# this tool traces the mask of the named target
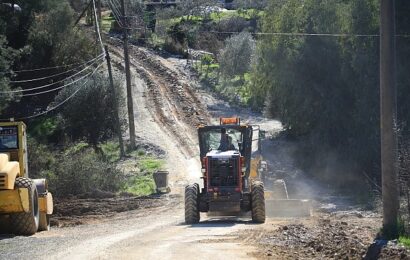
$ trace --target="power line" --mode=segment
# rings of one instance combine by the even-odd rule
[[[24,92],[36,90],[46,88],[59,83],[63,82],[80,74],[84,71],[91,67],[95,62],[99,60],[104,58],[105,57],[100,57],[93,63],[89,65],[80,71],[64,79],[48,84],[37,87],[26,89],[15,90],[7,91],[1,91],[0,94],[8,94]]]
[[[14,73],[30,72],[46,70],[61,68],[69,67],[74,66],[82,65],[85,63],[83,62],[81,63],[76,63],[64,65],[55,66],[49,67],[45,67],[33,69],[20,70],[16,71],[11,71]],[[97,58],[102,57],[106,54],[102,53],[101,54],[96,57]]]
[[[118,17],[120,17],[119,12],[116,8],[115,10],[115,6],[113,6],[113,2],[112,4],[111,0],[109,0],[109,2],[110,8],[114,17],[114,18],[120,26],[121,27],[125,26],[122,23],[121,19]]]
[[[120,28],[127,29],[135,29],[133,30],[141,29],[145,29],[142,27],[131,27],[125,26],[121,18],[126,18],[128,17],[133,18],[131,17],[139,18],[136,16],[124,16],[120,14],[119,15],[119,11],[117,7],[115,7],[114,3],[110,2],[112,1],[110,0],[109,1],[110,8],[114,17],[114,18],[117,22],[120,27]]]
[[[73,81],[56,88],[50,89],[52,90],[47,90],[39,92],[33,93],[23,94],[22,97],[33,96],[41,95],[44,94],[56,91],[69,86],[91,75],[93,73],[89,72],[91,73],[86,74],[83,76]]]
[[[260,35],[287,36],[307,36],[338,37],[358,37],[377,38],[381,36],[378,34],[355,34],[333,33],[298,33],[276,32],[250,32],[250,34],[255,35]],[[224,34],[238,34],[242,32],[224,31],[216,31],[212,30],[214,31],[199,31],[197,32],[203,33]],[[398,34],[394,36],[397,37],[406,38],[410,38],[410,35],[402,34]]]
[[[61,106],[67,102],[72,98],[86,85],[89,80],[89,77],[84,83],[83,85],[82,85],[66,99],[53,107],[42,112],[34,115],[18,118],[15,120],[21,120],[35,118],[43,115],[49,113],[49,112],[54,110]],[[103,61],[99,66],[94,69],[90,76],[94,74],[104,63]],[[0,121],[7,121],[10,119],[0,119]]]
[[[104,47],[101,36],[100,32],[98,19],[96,11],[95,0],[92,0],[93,3],[93,7],[95,20],[97,31],[98,36],[101,47],[101,50],[104,54]]]
[[[263,35],[284,36],[314,36],[335,37],[379,37],[379,35],[377,34],[350,34],[330,33],[297,33],[277,32],[253,32],[255,33],[250,32],[250,34],[255,35]],[[242,32],[224,31],[197,31],[203,33],[224,34],[238,34]]]
[[[37,78],[26,80],[8,81],[11,83],[22,83],[38,81],[43,80],[50,78],[53,78],[57,76],[63,75],[76,70],[78,68],[74,68],[60,73],[50,75],[48,76]],[[83,64],[83,65],[87,65],[88,63],[92,62],[98,58],[98,55],[97,57],[84,63]]]

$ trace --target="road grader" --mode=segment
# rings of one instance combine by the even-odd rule
[[[245,212],[251,212],[252,222],[264,224],[267,212],[270,216],[310,216],[310,205],[308,200],[289,199],[284,180],[275,180],[271,188],[265,190],[264,183],[272,179],[272,173],[268,171],[267,162],[263,160],[261,142],[265,137],[266,132],[260,129],[259,125],[240,124],[240,118],[220,118],[220,125],[206,126],[202,125],[198,127],[201,167],[203,185],[201,189],[198,183],[192,184],[185,187],[185,221],[188,225],[200,222],[200,212],[204,212],[228,215],[240,215]],[[222,145],[224,136],[228,138],[228,145]]]
[[[198,131],[200,151],[200,157],[202,169],[203,188],[201,190],[198,183],[186,186],[185,191],[185,222],[188,224],[194,224],[200,222],[200,212],[220,212],[236,214],[243,212],[251,212],[253,222],[260,223],[265,222],[265,208],[264,187],[262,182],[256,179],[250,179],[252,147],[253,129],[252,125],[240,124],[240,118],[220,118],[220,125],[210,126],[199,126]],[[221,148],[221,143],[224,135],[231,140],[225,148]]]
[[[50,216],[53,211],[53,200],[52,195],[48,190],[48,185],[46,179],[30,179],[28,171],[26,125],[22,122],[0,122],[0,226],[1,228],[18,235],[32,235],[38,231],[45,231],[50,229]]]

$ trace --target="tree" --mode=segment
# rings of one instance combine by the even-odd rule
[[[28,60],[28,64],[35,64],[40,67],[45,66],[68,64],[77,63],[89,59],[95,55],[95,49],[91,47],[94,45],[81,31],[73,30],[74,21],[74,13],[70,6],[66,3],[62,3],[53,9],[42,15],[38,20],[37,18],[30,28],[27,42],[30,47],[31,52],[29,53]],[[103,50],[99,50],[99,54],[103,52]]]
[[[257,1],[249,0],[234,0],[233,3],[236,8],[243,9],[256,9],[261,10],[265,9],[268,5],[268,0],[261,0]]]
[[[87,81],[83,87],[84,82],[81,82],[60,92],[55,99],[55,104],[59,104],[72,95],[80,88],[78,92],[63,108],[60,113],[61,117],[60,126],[64,129],[67,134],[73,141],[85,139],[97,150],[100,142],[108,138],[112,138],[116,133],[117,129],[115,125],[116,120],[116,116],[114,107],[116,103],[110,86],[108,78],[100,74],[96,74]],[[119,107],[124,106],[124,99],[121,95],[119,98]],[[117,80],[115,80],[116,87],[119,88],[121,83]],[[123,114],[120,118],[125,118]],[[124,121],[120,122],[123,126]]]
[[[319,176],[327,179],[332,178],[333,182],[348,185],[347,179],[356,180],[358,172],[369,171],[377,173],[378,155],[378,82],[378,38],[366,37],[337,37],[286,35],[267,35],[261,38],[257,53],[257,61],[252,77],[252,100],[256,108],[265,106],[268,114],[281,120],[290,135],[303,141],[304,146],[298,151],[300,162],[306,169],[325,174]],[[304,1],[290,0],[271,2],[262,23],[262,32],[308,33],[312,34],[321,33],[372,34],[378,34],[378,1],[372,0],[348,1],[323,1],[319,4],[313,0]]]
[[[15,51],[11,48],[7,46],[7,42],[6,37],[0,34],[0,90],[1,92],[6,91],[10,91],[9,81],[9,77],[13,74],[10,74],[11,72],[10,68],[12,64],[15,55]],[[16,99],[14,98],[16,97],[11,94],[0,94],[0,114],[3,109],[7,107],[8,103]]]
[[[178,6],[176,10],[180,11],[179,12],[179,15],[186,15],[188,21],[191,21],[194,16],[197,16],[202,17],[207,16],[212,12],[216,11],[215,7],[221,6],[220,5],[220,1],[218,0],[181,0],[181,2]]]
[[[225,48],[220,51],[218,59],[220,63],[220,67],[222,76],[227,79],[231,79],[238,75],[242,78],[244,74],[250,70],[250,69],[256,46],[255,41],[250,33],[243,32],[228,38],[225,42]]]

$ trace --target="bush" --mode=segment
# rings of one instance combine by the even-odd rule
[[[124,186],[126,181],[123,173],[116,167],[115,163],[108,161],[89,147],[87,143],[82,142],[69,146],[66,150],[58,152],[54,149],[40,143],[29,137],[29,172],[31,178],[46,178],[49,183],[49,189],[55,196],[60,197],[71,195],[78,195],[95,190],[99,190],[113,192],[119,192]]]
[[[74,153],[69,153],[62,157],[58,164],[58,169],[55,173],[55,178],[50,180],[54,187],[56,195],[82,194],[96,189],[105,191],[116,192],[120,190],[123,187],[125,179],[123,173],[115,167],[117,166],[110,162],[102,160],[92,149],[85,148],[83,151]]]
[[[62,102],[72,95],[80,86],[82,89],[77,93],[75,97],[65,104],[60,113],[62,119],[60,122],[60,127],[65,130],[66,134],[70,137],[72,141],[85,140],[97,149],[99,143],[113,137],[117,134],[116,115],[116,105],[111,87],[107,77],[96,73],[83,87],[82,86],[83,82],[73,87],[65,89],[59,93],[55,100],[57,104]],[[117,91],[119,108],[124,102],[124,98],[120,95],[122,91]],[[121,126],[125,126],[125,115],[121,115]],[[120,81],[114,80],[116,89],[120,89]]]

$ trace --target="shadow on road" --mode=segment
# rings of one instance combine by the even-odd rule
[[[10,234],[0,233],[0,242],[2,240],[14,238],[16,236],[12,234]]]
[[[387,245],[387,241],[385,240],[380,240],[376,238],[376,239],[369,247],[363,259],[366,260],[379,259],[380,254],[383,247]]]
[[[238,224],[254,225],[258,225],[247,219],[239,219],[236,217],[212,217],[212,218],[204,220],[197,224],[187,225],[188,226],[191,228],[211,228],[226,227],[230,227],[234,226]],[[180,225],[186,225],[185,223],[180,223]]]

